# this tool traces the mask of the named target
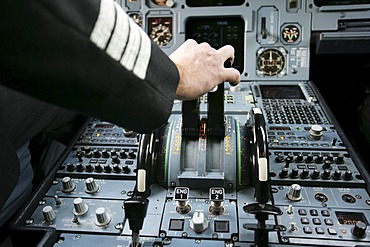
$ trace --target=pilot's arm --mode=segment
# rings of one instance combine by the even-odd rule
[[[103,119],[139,132],[146,132],[154,129],[165,123],[171,112],[173,102],[175,98],[188,100],[198,97],[224,81],[239,83],[240,73],[235,68],[224,68],[223,64],[228,58],[234,59],[234,49],[228,45],[216,50],[205,43],[198,44],[193,40],[186,41],[168,58],[149,38],[140,27],[133,22],[119,5],[112,0],[4,0],[0,9],[0,63],[1,83],[41,99],[77,112]]]
[[[141,28],[132,21],[118,4],[111,0],[31,0],[27,1],[15,0],[5,0],[1,6],[0,49],[1,83],[49,102],[92,116],[101,118],[141,132],[151,130],[165,123],[171,111],[179,79],[178,71],[174,63],[158,48],[151,41]]]

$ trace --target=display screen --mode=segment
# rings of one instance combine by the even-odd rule
[[[218,49],[225,45],[232,45],[235,50],[235,57],[234,62],[232,66],[236,69],[241,73],[243,72],[244,64],[244,29],[245,24],[244,20],[240,17],[235,17],[221,18],[214,17],[210,18],[191,18],[187,20],[186,24],[185,33],[186,39],[194,39],[199,43],[206,42],[210,44],[213,48]]]
[[[244,0],[186,0],[186,4],[191,7],[196,7],[213,6],[229,6],[242,5],[244,2]]]
[[[260,85],[260,89],[262,94],[262,98],[267,99],[305,99],[304,95],[300,87],[296,85],[279,86],[271,85]]]
[[[367,225],[369,225],[363,213],[347,212],[335,212],[337,218],[339,223],[342,225],[354,225],[357,223],[355,222],[361,221]]]

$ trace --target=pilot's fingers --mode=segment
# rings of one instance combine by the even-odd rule
[[[231,65],[233,64],[235,55],[235,49],[230,45],[225,45],[217,50],[217,52],[224,62],[228,59],[231,59]]]
[[[228,81],[231,85],[235,86],[236,85],[240,82],[240,72],[237,70],[233,68],[224,68],[224,81]]]

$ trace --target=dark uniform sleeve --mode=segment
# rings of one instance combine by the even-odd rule
[[[153,44],[143,30],[132,21],[118,4],[111,0],[4,0],[0,9],[0,83],[43,100],[86,115],[96,117],[142,133],[150,131],[165,123],[170,114],[179,78],[178,71],[175,65],[160,49]]]

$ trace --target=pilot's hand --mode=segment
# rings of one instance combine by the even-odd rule
[[[183,43],[180,47],[169,56],[171,60],[175,63],[179,71],[180,79],[176,93],[177,99],[184,100],[191,100],[197,98],[213,89],[219,84],[225,81],[229,82],[233,85],[237,85],[240,81],[240,75],[239,71],[233,68],[224,68],[224,62],[230,58],[232,63],[234,59],[234,48],[229,45],[224,46],[217,50],[213,48],[207,43],[198,44],[195,40],[189,39]]]

